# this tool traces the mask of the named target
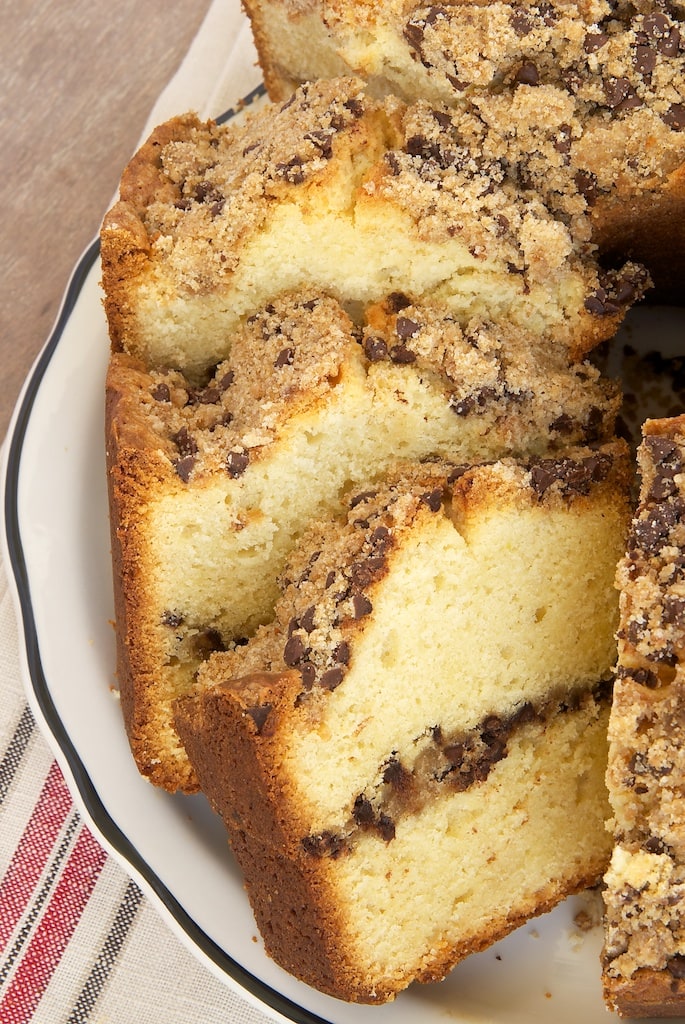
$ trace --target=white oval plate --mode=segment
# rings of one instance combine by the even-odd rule
[[[4,544],[20,621],[22,669],[31,706],[48,737],[87,823],[109,851],[124,864],[186,943],[212,970],[276,1020],[315,1024],[416,1024],[491,1022],[501,1024],[606,1024],[607,1016],[601,997],[599,962],[602,928],[579,929],[575,916],[590,905],[585,896],[567,901],[550,914],[527,925],[502,942],[458,966],[444,983],[413,987],[388,1006],[376,1007],[349,1005],[322,995],[285,974],[266,956],[221,825],[202,797],[171,796],[152,787],[137,774],[128,748],[116,692],[111,567],[104,456],[104,382],[109,346],[99,286],[98,246],[94,242],[76,268],[57,323],[26,384],[14,416],[4,461]],[[620,354],[623,341],[654,347],[656,339],[665,355],[683,353],[685,310],[635,309],[614,351]]]

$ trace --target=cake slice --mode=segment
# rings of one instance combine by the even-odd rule
[[[670,299],[680,298],[685,249],[681,233],[674,229],[685,213],[685,59],[683,52],[683,4],[645,1],[634,3],[593,0],[526,3],[496,0],[435,5],[395,0],[374,5],[362,0],[331,3],[327,0],[245,0],[266,83],[273,99],[284,101],[301,81],[353,74],[365,79],[372,94],[394,93],[413,103],[422,98],[431,104],[471,110],[513,150],[513,162],[524,180],[553,204],[566,196],[570,183],[576,182],[588,200],[596,240],[605,252],[643,261]]]
[[[169,790],[195,788],[196,781],[172,724],[172,700],[189,688],[198,665],[212,651],[245,637],[271,616],[286,555],[313,516],[338,514],[344,491],[372,484],[397,460],[445,455],[463,462],[531,452],[610,437],[620,399],[618,390],[587,363],[569,365],[566,347],[539,340],[520,328],[473,321],[463,330],[445,308],[415,306],[399,294],[370,310],[366,324],[358,330],[335,299],[300,292],[279,297],[233,334],[229,356],[202,387],[175,370],[151,370],[128,354],[113,353],[107,380],[107,440],[120,691],[129,737],[140,771]]]
[[[626,449],[618,442],[521,463],[507,460],[470,468],[438,462],[406,468],[380,488],[351,497],[346,521],[314,525],[297,547],[284,574],[275,618],[242,648],[215,654],[200,668],[196,692],[177,701],[177,726],[204,791],[225,822],[268,953],[295,976],[340,999],[372,1003],[388,1001],[413,981],[436,981],[468,953],[480,950],[567,895],[597,881],[607,865],[611,841],[606,829],[606,734],[618,608],[613,578],[629,520]]]
[[[617,577],[621,607],[618,667],[610,726],[609,792],[612,806],[615,847],[605,884],[606,932],[603,959],[604,991],[609,1007],[628,1017],[685,1016],[685,690],[683,662],[685,642],[685,415],[676,418],[646,421],[639,459],[642,478],[640,502]]]
[[[199,380],[228,354],[234,329],[281,292],[303,288],[336,296],[352,314],[399,291],[415,302],[439,301],[464,325],[473,318],[508,321],[567,345],[574,359],[614,333],[626,310],[644,291],[647,275],[632,263],[616,271],[601,271],[589,241],[586,201],[573,183],[565,191],[567,209],[554,213],[531,182],[522,183],[517,161],[527,151],[528,141],[506,144],[481,119],[420,103],[408,107],[396,99],[371,100],[358,80],[348,79],[304,84],[285,104],[259,110],[242,125],[203,124],[190,114],[158,127],[123,174],[119,201],[106,216],[100,233],[105,303],[113,346],[141,359],[150,367],[172,366]]]

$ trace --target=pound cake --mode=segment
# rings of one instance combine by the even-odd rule
[[[685,632],[685,416],[645,422],[639,460],[642,480],[640,502],[617,577],[620,594],[619,660],[610,723],[609,791],[612,806],[615,847],[606,880],[606,934],[603,961],[604,994],[609,1007],[628,1017],[685,1016],[685,708],[685,676],[683,668]]]
[[[462,2],[442,5],[390,0],[379,5],[363,0],[245,0],[265,80],[272,99],[284,100],[301,81],[353,74],[364,78],[372,95],[397,94],[410,104],[421,98],[433,105],[462,108],[497,131],[513,150],[529,148],[532,159],[516,160],[526,187],[541,189],[550,198],[567,191],[569,181],[575,181],[589,202],[596,241],[607,255],[629,256],[646,263],[665,296],[682,299],[681,277],[685,266],[685,241],[674,227],[685,216],[685,56],[682,43],[684,6],[681,2],[602,0],[526,2]]]
[[[120,690],[131,745],[141,771],[164,788],[192,790],[197,784],[172,723],[172,702],[191,685],[196,668],[212,651],[243,639],[271,616],[278,591],[276,579],[293,544],[313,516],[340,513],[344,491],[373,482],[398,460],[443,455],[462,461],[487,460],[506,454],[544,453],[546,449],[611,437],[620,398],[617,389],[587,363],[569,364],[567,351],[516,327],[473,321],[463,330],[445,308],[415,306],[400,294],[369,310],[366,323],[358,329],[334,298],[297,293],[279,297],[234,333],[230,353],[206,384],[195,386],[177,370],[151,370],[133,356],[113,353],[107,381],[107,439]]]
[[[202,123],[192,115],[177,117],[156,130],[123,173],[119,201],[106,216],[101,231],[102,278],[112,345],[154,367],[171,366],[199,380],[228,354],[236,327],[280,293],[303,288],[332,295],[352,314],[398,291],[416,302],[435,301],[447,306],[463,326],[474,317],[512,323],[566,344],[575,359],[614,333],[626,310],[648,285],[644,270],[632,262],[611,271],[599,268],[591,242],[587,198],[574,182],[565,180],[561,194],[553,187],[554,208],[536,188],[526,169],[532,161],[529,138],[505,139],[480,116],[420,102],[409,106],[394,98],[370,99],[357,79],[338,79],[302,85],[285,104],[266,106],[241,125]]]
[[[283,967],[311,985],[345,1000],[380,1004],[414,981],[440,980],[455,963],[602,876],[610,854],[605,783],[606,739],[618,606],[613,580],[629,522],[627,454],[622,441],[522,462],[507,460],[471,467],[437,461],[405,467],[380,487],[351,496],[345,521],[313,523],[295,549],[283,575],[275,617],[241,649],[213,654],[200,668],[196,690],[176,703],[178,728],[204,791],[225,822],[267,950]]]

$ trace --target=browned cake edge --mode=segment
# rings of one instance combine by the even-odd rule
[[[169,187],[161,168],[160,153],[169,142],[187,138],[192,129],[202,124],[194,113],[188,113],[170,119],[155,128],[130,160],[123,172],[120,185],[120,198],[106,214],[100,231],[102,280],[104,303],[112,346],[115,351],[121,351],[132,317],[128,297],[128,283],[144,271],[149,260],[151,242],[141,216],[147,205],[155,198],[163,199]]]
[[[125,373],[139,364],[122,354],[108,369],[105,408],[106,455],[110,523],[115,620],[117,677],[125,726],[134,759],[141,773],[157,785],[172,790],[196,791],[198,787],[194,772],[185,758],[169,758],[168,764],[161,764],[158,756],[159,738],[156,731],[156,715],[149,706],[157,694],[156,676],[157,664],[156,651],[150,649],[140,623],[147,620],[146,607],[148,600],[144,586],[144,568],[147,556],[144,525],[140,512],[149,494],[152,481],[168,479],[168,467],[149,439],[149,428],[137,412],[124,383],[119,380],[119,367],[122,360]]]
[[[604,997],[608,1007],[621,1016],[632,1018],[659,1017],[664,1018],[682,1018],[685,1011],[685,980],[673,976],[670,972],[647,969],[639,969],[630,980],[604,977]]]

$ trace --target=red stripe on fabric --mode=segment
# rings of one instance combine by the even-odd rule
[[[49,982],[80,919],[107,858],[106,853],[83,826],[49,903],[3,998],[0,1002],[0,1020],[5,1024],[28,1024]]]
[[[45,867],[58,835],[71,808],[71,798],[58,764],[53,761],[42,790],[0,886],[0,949],[4,948],[22,915],[25,911],[40,877]]]

